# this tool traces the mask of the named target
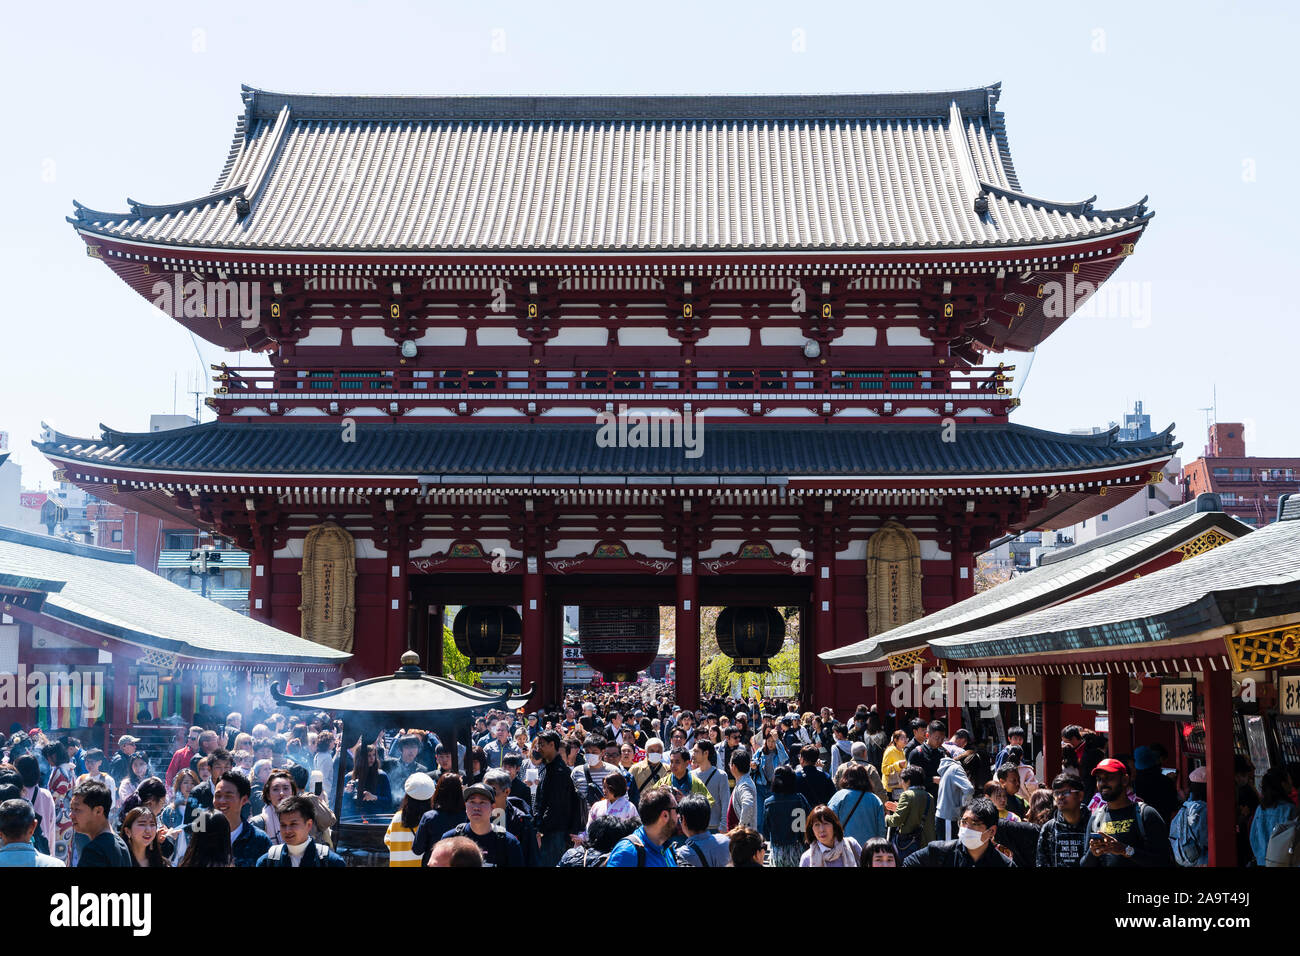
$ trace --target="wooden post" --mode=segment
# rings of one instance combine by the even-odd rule
[[[540,570],[540,558],[530,555],[525,558],[521,615],[522,621],[521,649],[522,653],[522,684],[525,691],[531,683],[540,692],[535,701],[540,700],[545,691],[548,662],[545,637],[544,594],[543,580]]]
[[[835,545],[834,536],[830,528],[820,527],[816,533],[814,549],[811,641],[807,639],[806,631],[800,643],[801,671],[807,686],[800,686],[800,701],[806,701],[805,709],[815,711],[824,706],[835,706],[833,691],[833,677],[825,666],[817,657],[818,653],[832,649],[836,646],[835,627],[833,575],[835,562]]]
[[[1107,700],[1109,715],[1108,756],[1113,757],[1123,754],[1133,754],[1131,726],[1129,674],[1125,673],[1109,675],[1107,681]]]
[[[680,559],[676,581],[675,623],[676,639],[676,701],[684,709],[695,710],[699,705],[700,673],[700,631],[698,597],[698,578],[695,572],[694,557],[685,556]]]
[[[1043,707],[1042,736],[1044,759],[1044,780],[1039,781],[1042,786],[1050,786],[1052,778],[1056,776],[1061,765],[1061,744],[1060,733],[1062,726],[1061,679],[1059,675],[1047,675],[1043,677],[1042,691]]]
[[[963,712],[960,697],[964,690],[961,681],[957,679],[960,675],[958,670],[954,667],[945,674],[944,689],[946,706],[946,716],[947,730],[949,737],[962,727],[962,716]]]
[[[1233,867],[1237,865],[1236,820],[1236,789],[1234,775],[1234,745],[1231,673],[1227,669],[1205,671],[1203,676],[1205,740],[1209,825],[1209,867]]]
[[[105,749],[106,755],[115,752],[116,739],[129,730],[133,715],[128,708],[130,680],[129,672],[130,662],[120,652],[114,651],[113,656],[112,707],[109,738],[113,749]]]
[[[273,555],[270,531],[259,536],[250,557],[251,572],[249,596],[249,614],[253,619],[270,624],[272,619],[271,598],[272,591],[271,582]]]
[[[387,599],[383,665],[387,672],[396,670],[402,654],[407,650],[408,644],[407,630],[409,593],[408,570],[409,550],[405,545],[405,533],[399,535],[402,543],[390,546],[387,552],[388,568],[386,593]]]
[[[425,607],[428,637],[428,664],[426,672],[434,676],[443,676],[443,654],[445,605],[437,604],[430,607]]]

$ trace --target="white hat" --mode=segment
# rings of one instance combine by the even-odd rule
[[[435,791],[435,782],[427,773],[417,772],[408,776],[404,785],[405,794],[413,799],[420,800],[431,800]]]

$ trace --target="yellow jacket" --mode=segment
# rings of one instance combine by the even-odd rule
[[[899,772],[907,766],[907,759],[905,752],[891,743],[884,753],[881,769],[881,776],[885,786],[889,786],[888,782],[891,773]]]

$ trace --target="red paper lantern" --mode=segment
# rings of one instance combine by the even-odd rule
[[[632,607],[593,607],[581,606],[579,617],[579,637],[585,661],[610,682],[627,682],[635,680],[638,672],[648,667],[657,656],[660,636],[658,606]]]

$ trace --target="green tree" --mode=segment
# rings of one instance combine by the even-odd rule
[[[798,695],[800,683],[799,626],[797,613],[786,616],[786,640],[780,652],[769,660],[770,673],[733,672],[733,660],[719,650],[715,635],[716,619],[722,608],[704,607],[701,611],[701,694],[728,694],[734,677],[740,677],[741,695],[747,695],[749,686],[757,684],[763,696],[769,696],[769,689],[779,686],[789,686],[793,695]],[[707,616],[710,626],[706,629],[702,624]],[[783,611],[793,612],[792,608]]]
[[[477,686],[481,679],[481,673],[472,670],[470,660],[456,647],[451,627],[444,625],[443,632],[443,666],[442,673],[444,677],[469,686]]]

